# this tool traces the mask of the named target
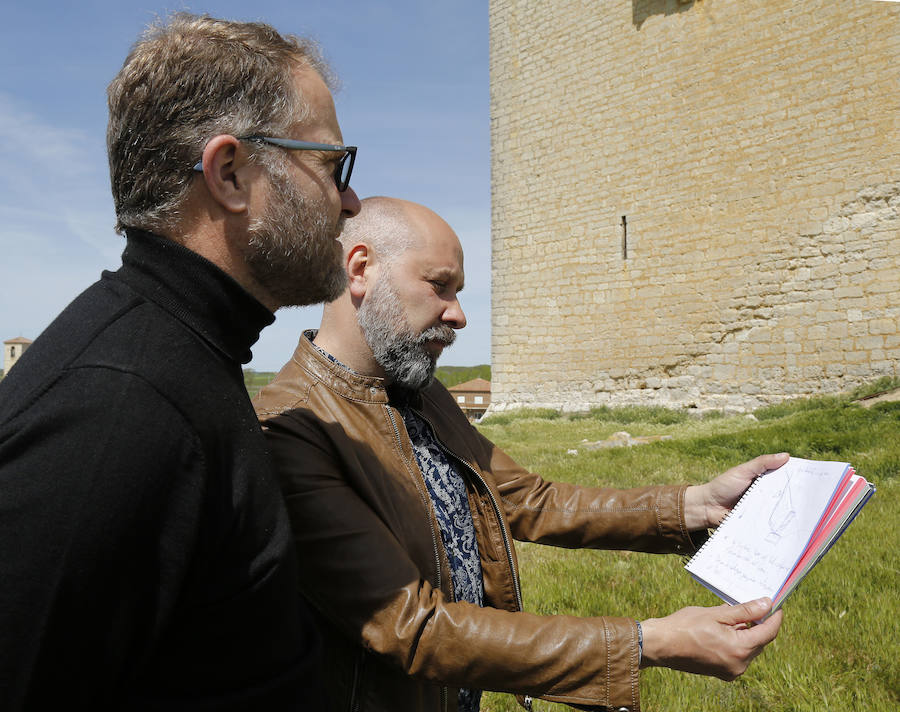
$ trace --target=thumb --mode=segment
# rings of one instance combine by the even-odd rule
[[[780,468],[789,460],[789,453],[784,452],[776,454],[767,454],[759,456],[749,462],[753,467],[755,473],[763,473]]]
[[[768,597],[763,597],[755,600],[728,607],[724,609],[720,621],[725,624],[732,625],[743,623],[752,623],[761,619],[768,613],[772,606],[772,602]]]

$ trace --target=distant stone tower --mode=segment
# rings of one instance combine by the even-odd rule
[[[593,405],[634,403],[745,409],[789,397],[840,391],[882,375],[897,376],[900,358],[900,4],[870,0],[783,2],[779,0],[619,0],[606,2],[491,0],[492,272],[492,410],[522,405],[577,409]]]
[[[32,341],[23,337],[18,337],[4,341],[4,353],[3,372],[4,376],[9,373],[10,368],[15,364],[27,348],[31,345]]]

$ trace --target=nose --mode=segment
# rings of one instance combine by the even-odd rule
[[[458,298],[454,298],[452,302],[443,313],[442,317],[442,321],[450,326],[454,329],[461,329],[466,326],[467,320]]]
[[[361,209],[361,204],[359,199],[352,187],[348,186],[344,191],[340,193],[341,199],[341,214],[345,217],[352,217],[357,215]]]

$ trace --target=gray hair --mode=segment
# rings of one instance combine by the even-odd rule
[[[280,34],[268,24],[235,22],[178,12],[165,24],[150,26],[133,48],[108,89],[109,121],[106,139],[118,232],[129,226],[160,232],[177,226],[193,177],[192,166],[197,162],[207,141],[215,135],[284,134],[292,124],[304,118],[308,110],[294,88],[294,71],[300,66],[315,70],[332,89],[335,82],[317,46],[311,41]],[[265,164],[266,149],[256,149]]]
[[[367,242],[375,252],[376,259],[391,261],[416,244],[416,238],[404,202],[396,199],[382,196],[373,196],[362,200],[360,213],[346,222],[339,239],[346,251],[351,245],[361,242]]]

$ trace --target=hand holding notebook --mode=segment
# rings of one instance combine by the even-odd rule
[[[829,549],[875,491],[875,487],[856,474],[848,463],[816,461],[791,458],[782,467],[758,477],[738,502],[728,517],[685,567],[693,577],[725,601],[734,604],[765,596],[773,600],[773,612]]]

